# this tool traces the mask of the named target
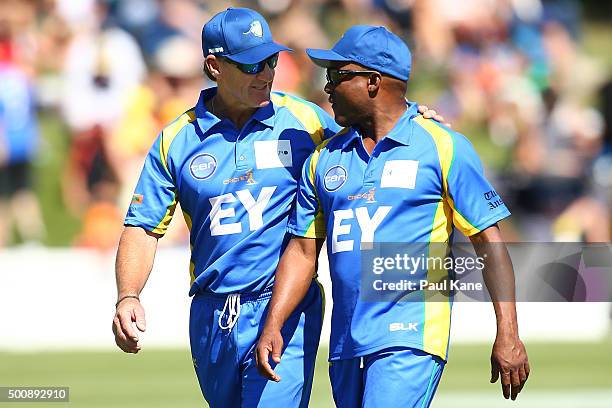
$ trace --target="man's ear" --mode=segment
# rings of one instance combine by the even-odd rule
[[[377,72],[376,73],[370,74],[368,78],[368,91],[370,95],[375,96],[378,92],[380,88],[382,80],[382,76]]]
[[[221,73],[220,68],[219,60],[213,55],[208,55],[204,61],[204,71],[210,79],[216,81],[220,74]]]

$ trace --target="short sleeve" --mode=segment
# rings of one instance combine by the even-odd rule
[[[480,232],[488,227],[509,216],[510,212],[494,188],[485,177],[482,164],[472,145],[466,137],[455,132],[450,132],[453,140],[453,147],[452,158],[446,179],[447,187],[447,199],[453,211],[453,224],[467,236],[470,236]]]
[[[124,222],[125,225],[142,227],[146,230],[160,235],[164,235],[173,217],[177,202],[176,185],[169,169],[167,155],[169,150],[164,148],[163,134],[160,134],[150,150],[147,156]]]
[[[315,172],[319,151],[317,150],[306,160],[303,166],[292,213],[289,220],[287,229],[291,234],[308,238],[317,238],[324,239],[326,236],[326,230],[324,216],[321,206],[316,193],[315,180]]]

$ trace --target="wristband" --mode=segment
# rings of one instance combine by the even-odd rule
[[[116,302],[115,307],[116,307],[124,300],[129,298],[133,298],[138,300],[139,302],[140,300],[138,295],[127,295],[122,297]]]

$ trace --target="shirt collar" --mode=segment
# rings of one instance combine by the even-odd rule
[[[409,145],[413,130],[412,126],[411,119],[418,115],[418,107],[417,103],[406,101],[407,107],[406,111],[399,119],[393,128],[385,137],[386,138],[391,139],[399,143],[407,146]],[[353,127],[351,127],[343,143],[343,148],[358,140],[361,136],[359,130]]]
[[[217,117],[206,109],[205,103],[215,96],[217,92],[217,87],[212,87],[201,91],[195,110],[198,124],[202,132],[205,133],[216,124],[222,121]],[[267,105],[256,110],[251,118],[269,127],[273,127],[274,121],[275,109],[271,101]]]
[[[274,125],[275,108],[271,100],[266,106],[260,108],[256,111],[252,117],[252,119],[256,120],[261,123],[269,127],[273,127]]]
[[[345,138],[342,145],[342,148],[345,148],[355,142],[360,138],[361,138],[361,135],[358,130],[353,127],[345,128],[346,132],[347,131],[344,137]]]
[[[198,101],[195,108],[195,111],[198,125],[203,134],[204,134],[211,128],[221,120],[207,110],[205,104],[206,102],[216,95],[217,91],[217,87],[212,87],[201,91]]]
[[[413,130],[412,123],[412,118],[418,115],[418,107],[417,103],[406,101],[407,107],[406,111],[400,118],[393,128],[385,137],[393,140],[401,144],[408,146],[409,145]]]

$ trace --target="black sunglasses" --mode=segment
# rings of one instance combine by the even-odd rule
[[[351,75],[369,75],[378,72],[371,70],[340,70],[332,68],[328,68],[326,71],[326,78],[328,82],[334,86],[337,86],[346,76]]]
[[[277,66],[279,54],[277,53],[264,60],[257,63],[251,64],[244,64],[233,61],[228,58],[224,59],[231,64],[236,66],[241,72],[248,74],[256,74],[261,72],[264,70],[266,63],[272,70]]]

